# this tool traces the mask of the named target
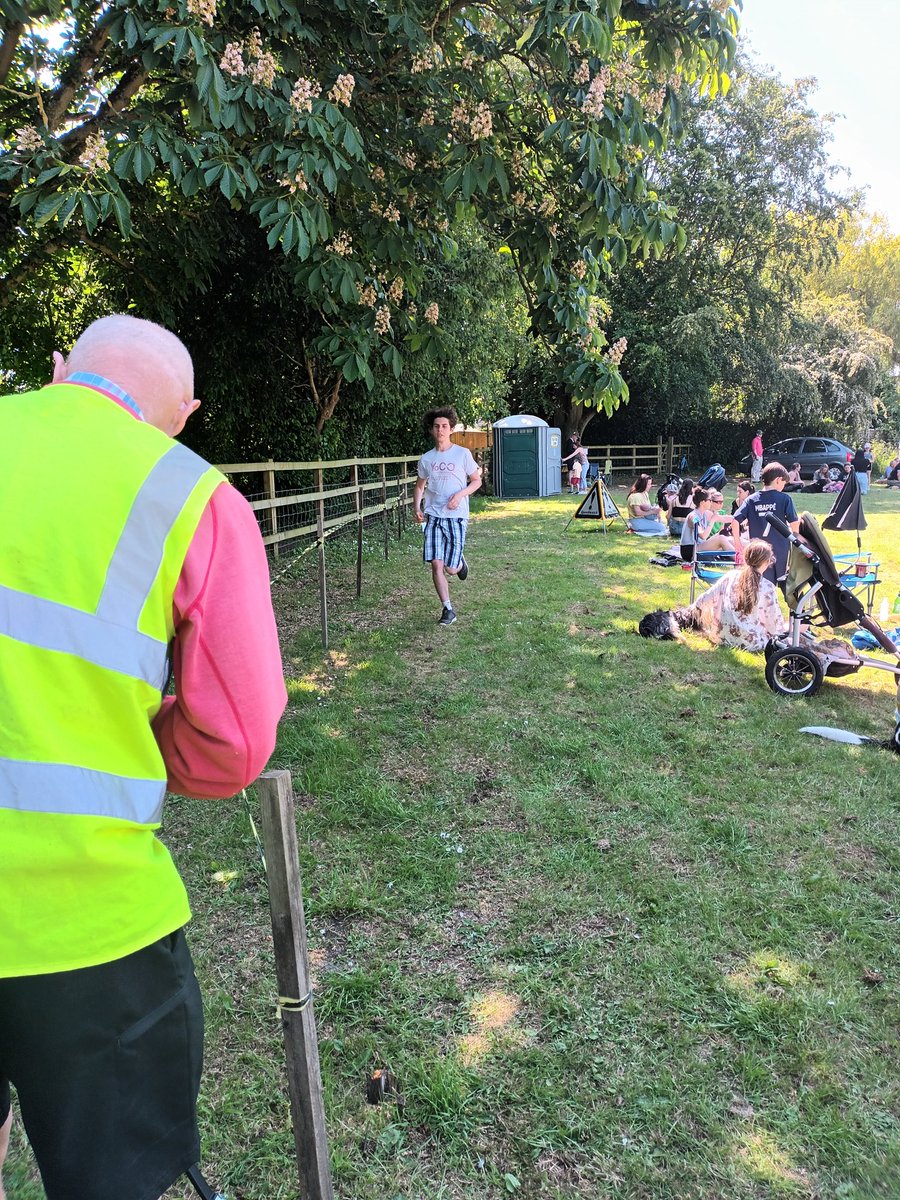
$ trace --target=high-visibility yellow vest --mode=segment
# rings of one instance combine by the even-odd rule
[[[0,562],[0,977],[37,974],[94,965],[125,956],[182,926],[190,917],[186,893],[168,851],[157,838],[167,774],[150,725],[167,684],[173,627],[172,600],[187,549],[210,497],[224,477],[202,459],[94,389],[62,383],[31,393],[0,398],[0,506],[3,528]]]

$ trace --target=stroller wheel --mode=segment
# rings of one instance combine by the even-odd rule
[[[765,674],[766,682],[773,691],[780,695],[791,698],[814,695],[820,689],[824,676],[823,668],[818,658],[811,652],[799,647],[790,647],[772,654],[766,663]]]
[[[764,649],[764,654],[766,662],[781,648],[777,638],[770,638],[766,643]]]

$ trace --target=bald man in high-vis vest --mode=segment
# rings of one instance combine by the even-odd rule
[[[0,398],[0,509],[4,514],[0,568],[0,1147],[1,1166],[11,1128],[10,1082],[50,1200],[155,1200],[200,1156],[195,1111],[202,1059],[202,1009],[183,927],[190,918],[187,895],[167,850],[157,837],[166,790],[209,799],[231,796],[259,774],[274,747],[276,727],[286,701],[264,546],[248,504],[217,470],[174,440],[195,408],[191,357],[178,338],[155,324],[113,315],[91,324],[66,358],[55,354],[53,383],[35,392]]]

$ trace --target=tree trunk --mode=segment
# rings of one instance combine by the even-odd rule
[[[561,429],[564,440],[575,434],[581,437],[584,431],[592,419],[598,414],[598,410],[592,407],[587,407],[573,400],[570,396],[559,398],[553,414],[554,423]]]
[[[2,40],[0,44],[0,85],[4,84],[8,75],[21,36],[25,27],[23,22],[14,22],[3,31]]]

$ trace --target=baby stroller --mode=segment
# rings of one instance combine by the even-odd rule
[[[656,502],[659,507],[664,509],[666,506],[666,500],[667,496],[678,493],[682,485],[683,481],[681,475],[675,472],[668,472],[666,478],[666,482],[659,487],[656,494]]]
[[[790,615],[788,632],[770,640],[766,648],[765,679],[772,690],[785,697],[811,696],[817,693],[825,676],[838,677],[854,673],[866,666],[890,672],[898,682],[898,710],[900,706],[900,650],[872,617],[868,616],[862,603],[842,582],[830,549],[815,518],[809,512],[801,515],[799,538],[780,518],[769,516],[769,524],[791,542],[785,590]],[[889,662],[862,655],[840,639],[817,639],[811,632],[810,626],[838,628],[852,623],[864,628],[893,659]],[[892,748],[900,752],[900,723],[899,719],[891,741]]]
[[[698,479],[697,485],[705,489],[721,489],[725,482],[726,476],[725,470],[720,463],[714,463],[707,468]]]

